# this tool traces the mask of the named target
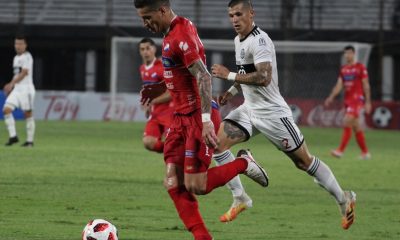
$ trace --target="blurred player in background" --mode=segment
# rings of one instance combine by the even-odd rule
[[[338,204],[342,217],[342,227],[347,230],[354,221],[355,193],[351,191],[343,191],[329,167],[323,162],[309,152],[303,136],[294,121],[289,107],[279,92],[276,57],[274,44],[267,34],[254,24],[254,11],[250,0],[231,0],[228,5],[229,17],[237,35],[234,41],[237,69],[238,73],[231,72],[224,66],[217,64],[212,65],[212,72],[213,76],[233,82],[233,86],[222,96],[220,103],[224,104],[241,90],[245,99],[243,104],[228,114],[221,125],[218,135],[219,141],[218,152],[227,151],[234,145],[246,141],[252,136],[261,132],[265,137],[288,156],[300,170],[306,171],[309,175],[314,177],[315,181],[332,195]]]
[[[164,34],[162,49],[162,57],[164,69],[164,78],[174,104],[175,111],[171,125],[168,131],[164,149],[164,158],[166,165],[166,173],[164,184],[170,196],[174,203],[179,216],[186,227],[192,234],[195,240],[211,240],[212,238],[205,225],[199,211],[197,200],[193,194],[207,194],[216,188],[224,185],[237,175],[242,172],[264,187],[268,186],[268,178],[266,173],[246,151],[239,151],[239,157],[229,163],[209,169],[213,152],[218,142],[215,131],[219,127],[220,118],[216,103],[212,102],[211,76],[205,65],[205,51],[197,33],[197,29],[188,19],[176,15],[171,9],[169,0],[134,0],[138,15],[142,18],[144,26],[151,31]],[[144,95],[142,90],[142,97],[149,97]]]
[[[146,149],[160,153],[163,152],[164,145],[163,138],[165,131],[169,128],[173,112],[171,97],[167,90],[163,94],[155,98],[144,106],[148,120],[145,127],[143,139],[143,143]],[[144,85],[154,84],[164,82],[162,61],[156,57],[156,46],[153,40],[149,38],[143,38],[139,43],[139,50],[143,63],[140,67],[140,75]]]
[[[360,159],[370,159],[371,157],[366,144],[364,133],[359,121],[359,117],[364,107],[367,114],[371,114],[371,105],[370,88],[367,69],[363,64],[355,61],[355,50],[353,46],[347,46],[344,50],[344,56],[346,63],[341,69],[337,82],[330,94],[325,101],[325,106],[329,106],[335,98],[341,92],[344,86],[344,99],[345,111],[343,132],[340,145],[336,150],[332,150],[331,153],[334,157],[341,158],[351,137],[353,131],[354,131],[357,142],[361,150]]]
[[[16,131],[15,120],[12,114],[13,111],[17,108],[21,109],[24,113],[26,124],[27,137],[26,142],[21,146],[26,147],[33,147],[33,143],[35,130],[35,122],[33,116],[33,109],[35,90],[33,83],[33,59],[31,55],[27,50],[27,42],[25,37],[21,36],[16,36],[14,44],[15,50],[17,54],[14,58],[13,63],[14,76],[12,80],[4,86],[4,91],[7,96],[3,111],[5,123],[9,133],[9,141],[4,145],[9,146],[19,142]]]

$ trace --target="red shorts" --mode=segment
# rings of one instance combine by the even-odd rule
[[[154,137],[158,139],[161,139],[163,135],[169,127],[171,124],[173,112],[172,111],[168,111],[161,114],[153,114],[150,118],[146,124],[144,132],[144,136],[150,136]]]
[[[214,149],[207,146],[202,138],[202,129],[201,110],[199,109],[187,115],[175,114],[169,131],[168,132],[164,147],[164,159],[166,163],[173,163],[182,166],[185,173],[199,173],[207,171],[210,164]],[[214,125],[217,134],[221,119],[218,109],[213,108],[212,107],[211,119]]]
[[[358,118],[364,106],[364,103],[362,102],[354,102],[356,103],[345,104],[345,109],[346,115],[349,115],[355,117],[353,118]]]

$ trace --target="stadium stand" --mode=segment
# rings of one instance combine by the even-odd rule
[[[106,25],[107,14],[111,14],[109,24],[115,26],[141,26],[141,21],[137,16],[133,7],[132,0],[71,0],[67,1],[61,0],[26,0],[24,23],[38,25],[75,25],[97,26]],[[310,29],[310,15],[312,11],[313,27],[320,30],[331,29],[342,29],[375,30],[379,28],[379,1],[371,0],[357,0],[351,1],[345,0],[329,1],[313,0],[299,0],[294,1],[291,26],[295,29]],[[190,0],[175,0],[171,1],[178,14],[182,14],[196,21],[198,26],[203,28],[218,29],[225,28],[230,26],[229,20],[220,16],[226,11],[226,1],[204,0],[200,1]],[[281,27],[280,22],[282,8],[280,0],[252,0],[257,9],[256,20],[259,25],[267,29],[277,29]],[[0,11],[0,23],[14,23],[18,21],[19,7],[18,1],[10,1],[2,0]],[[392,23],[395,12],[396,0],[386,0],[384,7],[384,29],[388,30],[392,28]],[[107,13],[107,4],[112,6],[111,11]],[[310,3],[314,2],[312,9]]]

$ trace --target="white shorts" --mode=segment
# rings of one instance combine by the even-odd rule
[[[13,89],[6,99],[4,107],[7,107],[12,109],[13,110],[17,108],[21,109],[23,111],[32,111],[34,106],[33,107],[34,101],[35,91],[34,89],[26,90]]]
[[[231,123],[241,129],[247,136],[246,142],[251,136],[261,133],[269,140],[280,150],[286,152],[292,152],[298,149],[304,142],[304,138],[299,129],[295,123],[292,116],[273,118],[265,118],[265,116],[260,117],[253,114],[251,112],[248,108],[242,105],[236,109],[229,113],[224,120]]]

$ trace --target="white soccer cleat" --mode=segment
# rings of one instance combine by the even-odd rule
[[[237,157],[240,157],[246,159],[248,163],[247,169],[245,170],[244,175],[248,176],[250,178],[261,185],[261,186],[266,187],[268,186],[269,182],[268,176],[265,170],[256,162],[252,156],[250,151],[248,150],[242,149],[237,153]]]
[[[331,153],[332,156],[337,158],[341,158],[343,156],[343,152],[339,150],[332,150]]]
[[[353,223],[355,219],[355,212],[356,194],[352,191],[344,191],[346,202],[342,204],[339,204],[339,208],[342,215],[342,222],[341,224],[343,229],[347,230]]]
[[[367,153],[361,153],[361,155],[359,157],[360,160],[367,160],[371,159],[371,155],[368,151]]]
[[[227,222],[232,221],[242,212],[248,208],[251,208],[252,206],[252,200],[244,191],[243,194],[241,196],[235,197],[234,196],[234,200],[229,210],[221,216],[220,217],[220,221],[223,222]]]

